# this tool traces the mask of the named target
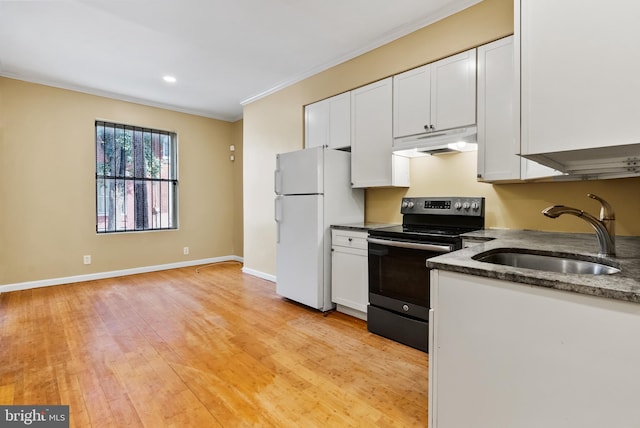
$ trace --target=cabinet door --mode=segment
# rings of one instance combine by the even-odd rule
[[[488,181],[505,180],[520,180],[521,159],[518,155],[520,147],[519,136],[519,127],[516,122],[519,109],[514,109],[515,95],[513,37],[511,36],[491,43],[478,48],[478,68],[477,72],[478,82],[477,134],[478,144],[478,178]]]
[[[429,129],[432,123],[431,118],[431,65],[427,65],[393,76],[393,118],[394,138],[423,133]]]
[[[305,148],[320,147],[327,145],[328,140],[329,118],[329,102],[324,100],[305,106]]]
[[[365,187],[388,186],[392,185],[392,78],[388,78],[351,91],[352,135],[352,187]]]
[[[368,300],[368,288],[367,257],[366,252],[339,247],[336,247],[332,254],[332,302],[366,313]]]
[[[516,32],[521,38],[522,144],[523,154],[554,152],[639,143],[640,137],[638,122],[640,115],[640,56],[636,53],[640,42],[640,2],[629,0],[617,1],[615,5],[605,2],[586,2],[578,0],[521,0],[516,2],[521,8],[516,19]]]
[[[478,166],[478,178],[488,182],[518,180],[536,179],[558,175],[558,171],[520,157],[519,106],[515,91],[516,85],[514,57],[513,35],[479,47],[478,48],[477,90],[478,96],[477,110]]]
[[[346,148],[351,146],[351,96],[348,92],[333,97],[327,100],[329,104],[329,115],[328,144],[329,148],[337,149]]]
[[[637,303],[627,302],[446,271],[432,271],[431,283],[433,316],[430,320],[429,398],[430,428],[452,428],[465,427],[484,428],[507,427],[529,428],[548,427],[574,427],[589,428],[634,426],[628,422],[640,420],[640,409],[637,405],[637,398],[640,394],[640,346],[635,338],[640,334],[640,312]]]
[[[368,258],[366,246],[366,233],[358,234],[353,234],[347,237],[343,234],[339,236],[335,230],[333,234],[332,263],[332,301],[340,305],[366,313],[368,301]],[[335,237],[351,239],[345,246],[335,244],[340,244],[340,240]],[[362,242],[365,245],[357,245]]]
[[[350,121],[351,123],[350,98],[350,94],[348,92],[305,106],[305,148],[326,146],[333,149],[338,149],[350,147],[351,132]]]
[[[471,50],[449,57],[431,64],[431,119],[436,131],[476,124],[476,49]]]

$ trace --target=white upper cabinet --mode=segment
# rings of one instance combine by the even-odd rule
[[[348,92],[305,106],[305,148],[324,146],[335,149],[347,148],[351,145],[350,141],[351,135],[351,105],[350,94]]]
[[[516,46],[520,48],[521,70],[522,150],[525,155],[539,155],[538,159],[554,161],[573,172],[588,171],[598,172],[598,165],[611,164],[601,172],[606,172],[618,158],[640,156],[640,56],[637,51],[640,44],[640,2],[633,0],[621,0],[614,3],[573,0],[515,0]]]
[[[430,130],[431,120],[431,65],[427,65],[393,76],[393,137],[400,137],[422,133]]]
[[[327,145],[329,122],[329,104],[326,100],[307,105],[304,109],[305,119],[305,148],[321,147]]]
[[[392,78],[387,78],[351,91],[352,169],[352,187],[381,187],[392,186],[409,187],[409,158],[392,155],[393,138],[392,133]]]
[[[514,58],[513,35],[478,47],[478,71],[477,137],[478,145],[478,178],[487,182],[524,180],[547,177],[559,174],[557,171],[520,157],[519,118],[519,105],[517,101],[515,89],[516,84]]]
[[[472,49],[442,60],[393,76],[393,136],[397,138],[411,135],[472,125],[476,124],[476,50]]]
[[[519,110],[515,105],[513,47],[513,37],[509,37],[478,47],[478,89],[477,129],[478,151],[478,178],[485,181],[516,180],[520,179],[521,158],[518,154],[520,150],[520,144],[518,132],[517,114]]]
[[[476,48],[444,59],[432,64],[431,83],[432,90],[431,97],[431,117],[435,130],[448,129],[476,124]]]

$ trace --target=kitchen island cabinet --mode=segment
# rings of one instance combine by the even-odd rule
[[[430,353],[430,427],[574,427],[631,426],[640,419],[640,409],[635,402],[640,393],[640,278],[640,237],[616,236],[616,257],[599,257],[596,234],[543,232],[526,230],[486,229],[464,234],[463,239],[470,244],[463,249],[426,260],[431,270]],[[481,262],[482,255],[502,249],[581,257],[619,268],[620,272],[608,275],[570,274]]]
[[[430,428],[455,428],[469,426],[476,428],[515,427],[521,428],[554,427],[574,427],[589,428],[634,426],[640,419],[640,406],[636,405],[640,390],[640,304],[440,270],[432,270],[431,290],[429,402]]]

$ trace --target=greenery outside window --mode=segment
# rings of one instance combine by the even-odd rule
[[[101,121],[95,121],[96,149],[96,232],[101,233],[177,229],[177,137],[175,133]]]

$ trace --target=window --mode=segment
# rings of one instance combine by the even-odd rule
[[[173,229],[177,229],[177,160],[176,143],[177,137],[175,133],[100,121],[95,121],[96,139],[96,229],[98,233]]]

